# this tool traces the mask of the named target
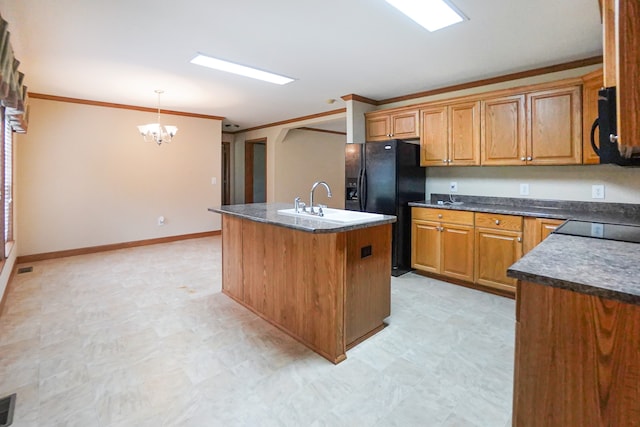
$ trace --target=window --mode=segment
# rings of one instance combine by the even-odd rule
[[[5,109],[2,108],[1,116],[3,124],[2,129],[2,143],[0,153],[0,167],[2,211],[2,221],[0,225],[2,229],[2,240],[3,258],[8,257],[9,245],[13,240],[13,136],[12,127],[10,121],[5,113]]]

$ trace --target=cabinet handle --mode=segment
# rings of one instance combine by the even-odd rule
[[[500,224],[500,220],[495,220],[495,224],[498,225]]]
[[[447,163],[447,159],[443,159],[443,163]]]
[[[526,161],[526,157],[521,157],[521,161]]]
[[[450,159],[447,160],[448,163],[452,163],[452,160]]]
[[[522,242],[522,238],[520,237],[518,237],[517,240],[517,242]]]
[[[610,142],[613,143],[617,143],[618,139],[618,135],[612,134],[610,134],[609,137]]]
[[[438,218],[442,218],[444,216],[442,214],[438,214]]]
[[[527,156],[527,161],[531,161],[532,159],[532,158],[530,155],[528,158]]]

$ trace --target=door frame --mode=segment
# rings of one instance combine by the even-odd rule
[[[254,151],[254,145],[259,144],[265,144],[265,199],[268,199],[267,188],[268,190],[267,179],[268,174],[267,171],[267,138],[260,138],[245,141],[244,182],[244,203],[253,203],[253,173]]]
[[[231,143],[228,141],[222,141],[221,149],[222,149],[221,155],[222,167],[221,171],[222,177],[221,200],[221,205],[227,205],[231,204],[231,183],[230,185],[231,177]]]

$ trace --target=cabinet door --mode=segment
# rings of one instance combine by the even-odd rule
[[[222,217],[222,262],[223,276],[225,279],[222,284],[222,292],[239,301],[244,301],[244,293],[243,260],[243,219],[224,214]]]
[[[388,115],[378,115],[380,116],[366,117],[366,141],[380,141],[389,140],[390,130],[390,119]]]
[[[422,130],[420,138],[421,154],[421,166],[446,166],[448,157],[447,146],[448,141],[447,130],[447,110],[446,106],[442,106],[421,110],[421,126]]]
[[[486,286],[502,290],[515,291],[517,280],[506,276],[507,269],[519,259],[522,255],[521,233],[510,231],[481,228],[476,228],[475,245],[475,283]]]
[[[538,165],[567,164],[581,164],[582,148],[582,127],[581,86],[572,86],[570,87],[534,92],[527,94],[527,116],[528,120],[527,131],[527,164]]]
[[[391,124],[391,137],[395,139],[410,139],[419,137],[419,110],[411,111],[393,114],[390,118]]]
[[[474,102],[456,104],[449,106],[448,124],[449,144],[449,151],[448,164],[456,166],[465,165],[480,165],[480,101]]]
[[[440,239],[439,223],[424,221],[413,221],[412,223],[412,232],[411,237],[412,241],[411,262],[413,268],[426,272],[439,273],[440,269]]]
[[[441,232],[442,236],[441,249],[441,274],[454,278],[470,282],[473,281],[473,269],[474,265],[473,252],[474,247],[473,243],[474,239],[473,226],[468,226],[448,224],[443,224]]]
[[[523,254],[527,253],[540,243],[560,225],[564,222],[564,220],[526,217],[524,221],[523,250]]]
[[[526,160],[525,123],[525,102],[524,95],[509,96],[482,101],[481,140],[481,165],[522,165]]]
[[[583,123],[583,132],[582,136],[583,142],[583,164],[599,164],[599,158],[591,146],[590,135],[591,127],[598,115],[598,91],[603,85],[603,71],[600,69],[583,77],[584,82],[582,91]],[[594,139],[597,147],[599,144],[599,129],[596,129]]]

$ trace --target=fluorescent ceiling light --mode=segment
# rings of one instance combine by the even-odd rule
[[[385,0],[390,4],[419,24],[431,32],[464,21],[464,16],[450,4],[444,0]]]
[[[292,82],[294,79],[275,74],[249,67],[211,57],[201,54],[199,54],[190,61],[190,62],[197,65],[232,73],[277,84],[282,85]]]

